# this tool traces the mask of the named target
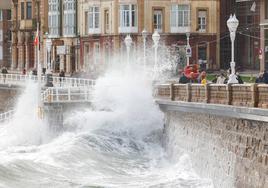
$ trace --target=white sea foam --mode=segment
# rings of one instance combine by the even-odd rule
[[[118,65],[112,67],[97,81],[93,96],[93,108],[71,112],[69,117],[64,120],[64,132],[54,139],[49,139],[46,123],[39,120],[36,115],[37,98],[36,93],[37,89],[35,84],[30,83],[19,100],[14,119],[1,127],[0,138],[0,187],[9,188],[25,187],[29,188],[44,187],[62,188],[75,187],[79,188],[92,187],[111,187],[126,188],[131,187],[136,188],[149,187],[208,188],[213,187],[210,180],[198,178],[191,165],[190,157],[184,153],[177,161],[169,161],[161,144],[163,124],[163,115],[153,100],[152,91],[152,83],[143,71],[135,66],[125,68]]]

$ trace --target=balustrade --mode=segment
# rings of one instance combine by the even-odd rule
[[[247,107],[251,107],[268,108],[268,85],[264,84],[208,84],[204,85],[200,84],[161,84],[156,86],[156,98],[165,100],[169,100],[189,102],[207,103],[216,104],[232,105],[237,106]]]

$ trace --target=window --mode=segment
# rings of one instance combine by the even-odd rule
[[[63,9],[64,7],[64,15],[63,20],[64,18],[63,27],[63,34],[66,36],[73,36],[75,35],[76,27],[76,0],[64,0]]]
[[[109,10],[105,10],[104,14],[105,16],[105,32],[106,34],[110,32],[110,26],[109,22],[110,24],[109,15]]]
[[[0,42],[4,41],[3,40],[3,31],[4,30],[0,29]]]
[[[198,47],[198,63],[200,64],[200,68],[203,70],[204,70],[207,62],[207,45],[205,44],[200,44]]]
[[[158,32],[162,32],[163,30],[163,17],[162,10],[154,10],[154,15],[153,20],[154,28],[153,26],[154,30],[158,30]]]
[[[172,5],[171,10],[171,32],[186,32],[188,28],[190,25],[190,6],[188,5]]]
[[[26,5],[27,9],[25,10],[27,10],[26,15],[26,19],[32,19],[32,3],[31,2],[27,2]]]
[[[120,5],[120,23],[119,32],[121,33],[125,33],[138,32],[137,25],[137,6],[135,5],[132,4],[128,5]]]
[[[0,60],[3,60],[3,47],[4,46],[0,45]]]
[[[89,30],[88,28],[88,33],[100,33],[100,8],[95,6],[94,7],[90,7],[89,9],[88,16],[88,24]]]
[[[94,45],[94,50],[93,48],[94,52],[93,56],[94,58],[94,64],[95,64],[99,63],[100,59],[100,43],[99,42],[95,42]]]
[[[48,14],[48,18],[49,34],[52,37],[59,37],[60,33],[60,0],[49,0],[48,5],[49,10]]]
[[[0,21],[4,20],[3,19],[3,12],[0,8]]]
[[[11,20],[12,19],[11,10],[7,10],[7,20]]]
[[[206,32],[206,28],[207,22],[206,24],[207,20],[207,11],[203,10],[199,10],[198,13],[198,28],[199,32]]]
[[[268,1],[266,0],[265,1],[265,19],[268,19]]]
[[[21,2],[21,20],[25,19],[24,18],[24,2]]]

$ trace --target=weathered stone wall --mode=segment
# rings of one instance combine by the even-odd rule
[[[0,85],[0,113],[8,111],[14,108],[15,105],[17,101],[17,98],[21,91],[21,89],[13,87],[1,87]]]
[[[228,105],[249,107],[268,108],[268,84],[205,84],[207,85],[199,84],[161,84],[156,86],[156,98],[174,101],[194,102],[216,104],[223,104]]]
[[[268,123],[264,122],[239,119],[207,114],[183,112],[177,111],[166,111],[165,136],[165,142],[164,144],[169,155],[174,160],[184,152],[188,153],[192,160],[193,166],[199,175],[203,177],[212,179],[216,188],[230,188],[234,187],[239,188],[268,188]]]

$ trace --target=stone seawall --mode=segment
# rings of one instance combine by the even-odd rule
[[[21,88],[16,87],[12,87],[2,86],[0,84],[0,113],[8,111],[14,108],[15,105],[17,101],[17,97],[21,94]]]
[[[220,112],[222,114],[216,116],[217,112],[209,114],[205,109],[199,108],[200,112],[192,112],[191,107],[184,107],[180,109],[170,108],[171,104],[160,104],[160,106],[165,113],[166,122],[165,123],[165,140],[164,145],[169,155],[173,160],[185,153],[189,154],[194,168],[199,175],[203,177],[212,179],[216,188],[268,188],[268,123],[264,121],[259,121],[232,117],[228,117],[228,113]],[[241,109],[231,108],[234,114]],[[265,114],[261,114],[260,117],[260,118]]]

